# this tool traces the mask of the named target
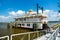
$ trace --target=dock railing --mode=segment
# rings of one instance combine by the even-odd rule
[[[51,35],[47,40],[56,40],[56,37],[59,32],[60,27],[58,27]]]

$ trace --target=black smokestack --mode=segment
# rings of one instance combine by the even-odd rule
[[[37,4],[37,15],[38,13],[38,2]]]

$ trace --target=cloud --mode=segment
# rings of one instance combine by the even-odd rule
[[[7,13],[11,14],[9,15],[15,16],[16,16],[16,15],[15,11],[12,11]]]
[[[0,19],[7,19],[11,17],[9,16],[5,17],[7,16],[0,16]]]
[[[53,11],[51,11],[47,14],[48,16],[48,20],[51,21],[58,21],[57,13],[59,12],[55,11],[51,10]]]
[[[14,12],[16,11],[7,12],[10,13],[8,14],[14,17],[16,17],[20,16],[21,17],[25,12],[26,11],[19,10],[18,11]]]
[[[11,16],[0,16],[0,22],[8,22]]]
[[[60,16],[60,14],[57,15],[58,12],[57,11],[49,10],[44,10],[43,12],[45,12],[43,14],[46,15],[47,15],[47,20],[50,21],[58,21],[60,19],[56,16]],[[41,15],[42,13],[42,11],[40,9],[39,12]]]
[[[21,10],[17,10],[19,11],[11,11],[7,12],[10,14],[7,16],[1,16],[0,14],[0,17],[1,21],[0,19],[1,23],[3,19],[4,23],[5,22],[13,21],[15,19],[13,18],[19,17],[23,17],[21,16],[25,15],[25,11]],[[54,21],[60,19],[58,18],[57,17],[57,11],[49,10],[44,10],[43,12],[45,12],[43,14],[48,16],[47,19],[49,21]],[[40,9],[39,12],[41,15],[42,13],[42,12]],[[33,13],[36,13],[36,11],[33,11]],[[60,14],[59,15],[60,17]]]
[[[56,16],[59,17],[60,17],[60,13]]]
[[[52,11],[53,10],[45,10],[42,12],[47,13],[48,13]],[[40,11],[39,9],[39,13],[42,13],[41,9]]]
[[[25,11],[19,10],[15,13],[22,15],[21,14],[25,13]]]
[[[17,11],[11,11],[7,12],[10,14],[7,16],[1,16],[0,14],[0,17],[1,21],[0,19],[1,23],[3,20],[3,22],[13,21],[15,19],[13,18],[20,17],[25,14],[25,11],[19,10]],[[6,20],[7,20],[8,21],[6,21]]]

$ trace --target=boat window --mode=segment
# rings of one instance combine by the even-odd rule
[[[27,24],[27,26],[30,26],[30,24]]]
[[[17,24],[20,25],[21,28],[21,24]]]
[[[24,24],[21,25],[24,26]]]
[[[26,21],[26,18],[24,18],[24,21]]]
[[[22,21],[22,19],[19,20]]]

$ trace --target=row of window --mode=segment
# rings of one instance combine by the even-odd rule
[[[24,21],[28,20],[25,18],[21,19],[15,19],[15,21]],[[36,20],[36,18],[35,18],[32,20]],[[31,19],[29,18],[28,18],[29,21]]]
[[[26,21],[26,18],[22,19],[15,19],[15,21],[19,21],[17,20],[22,21],[22,20]]]
[[[21,26],[21,25],[24,26],[26,25],[24,24],[17,24]],[[27,26],[30,26],[30,24],[27,24]]]

